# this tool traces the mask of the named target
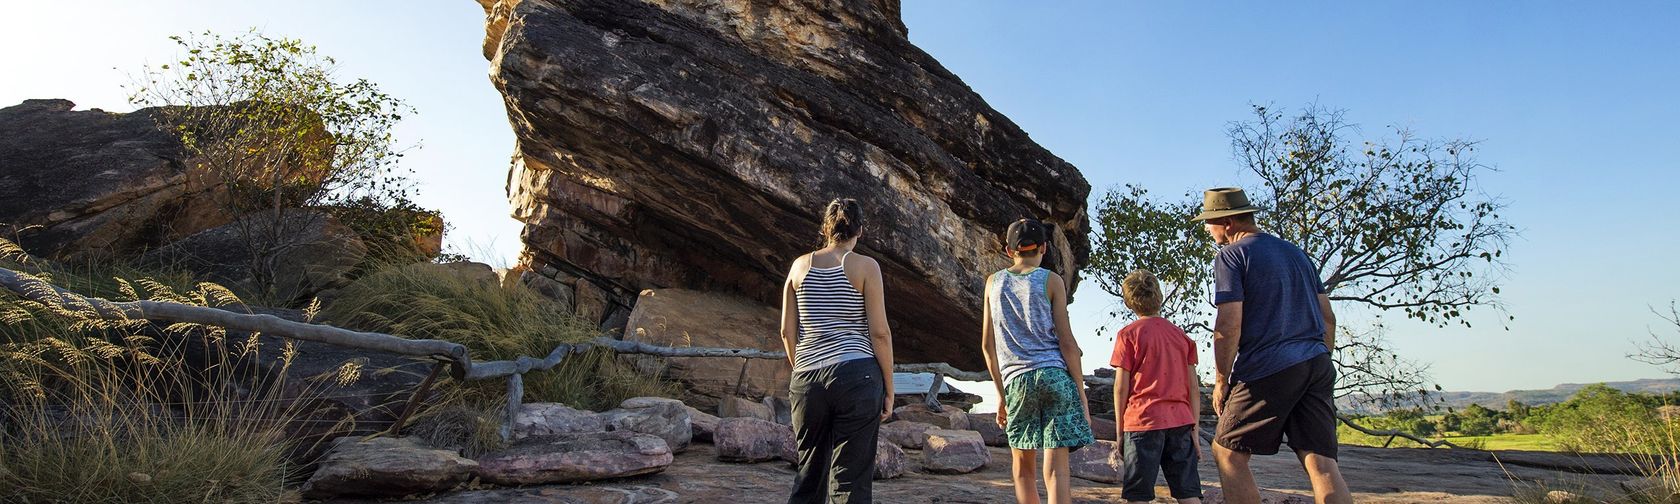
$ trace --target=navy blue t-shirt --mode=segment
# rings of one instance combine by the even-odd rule
[[[1214,263],[1215,283],[1214,304],[1243,301],[1241,332],[1231,379],[1237,381],[1251,381],[1260,379],[1328,351],[1323,341],[1324,321],[1317,297],[1324,289],[1317,269],[1303,251],[1291,243],[1268,234],[1257,233],[1224,246],[1218,253]]]

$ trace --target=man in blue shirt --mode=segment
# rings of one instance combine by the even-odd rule
[[[1214,332],[1216,378],[1212,403],[1219,418],[1213,449],[1226,502],[1258,504],[1261,500],[1248,463],[1252,454],[1275,455],[1284,436],[1303,464],[1319,503],[1352,503],[1351,496],[1338,468],[1334,401],[1335,369],[1329,353],[1334,347],[1335,319],[1317,269],[1308,256],[1295,245],[1259,230],[1253,215],[1261,209],[1252,205],[1240,188],[1216,188],[1204,192],[1203,212],[1195,217],[1221,247],[1214,262],[1216,318]]]

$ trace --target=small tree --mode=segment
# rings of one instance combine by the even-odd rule
[[[1610,453],[1655,453],[1672,440],[1665,424],[1660,421],[1654,408],[1644,402],[1635,394],[1630,394],[1603,384],[1593,384],[1582,388],[1564,402],[1536,409],[1534,417],[1537,429],[1542,433],[1552,436],[1560,445],[1575,451]]]
[[[1459,430],[1463,434],[1471,436],[1483,436],[1493,434],[1496,430],[1499,417],[1496,412],[1478,404],[1472,404],[1464,409]]]
[[[199,187],[220,187],[207,192],[238,226],[248,251],[250,273],[260,288],[272,291],[274,263],[293,244],[286,238],[311,225],[316,212],[292,212],[298,208],[323,207],[370,198],[393,205],[407,201],[410,189],[406,178],[397,174],[396,160],[402,155],[395,145],[393,128],[411,108],[366,80],[343,81],[335,77],[335,61],[297,39],[272,38],[253,31],[230,38],[208,32],[185,37],[171,36],[182,52],[177,61],[145,68],[130,94],[131,104],[156,108],[159,125],[176,134],[196,165],[189,167]],[[237,218],[265,214],[265,218]]]
[[[1518,422],[1524,421],[1529,417],[1531,410],[1530,406],[1516,399],[1509,399],[1506,406],[1506,415],[1512,420]]]
[[[1436,423],[1436,430],[1443,433],[1448,432],[1458,432],[1462,426],[1462,417],[1456,413],[1450,411],[1441,416]]]
[[[1663,335],[1655,331],[1649,331],[1649,340],[1641,344],[1636,352],[1627,356],[1634,360],[1661,367],[1671,375],[1680,375],[1680,347]],[[1662,320],[1671,332],[1680,332],[1680,309],[1675,302],[1671,301],[1666,314],[1654,308],[1651,309],[1652,313]]]
[[[1470,157],[1476,143],[1464,140],[1427,141],[1399,128],[1393,141],[1366,141],[1356,145],[1345,137],[1353,129],[1340,112],[1311,107],[1289,118],[1267,107],[1254,106],[1254,121],[1235,123],[1228,130],[1236,159],[1261,182],[1248,193],[1266,211],[1259,214],[1261,228],[1301,247],[1321,270],[1321,278],[1334,303],[1394,312],[1437,325],[1470,324],[1464,315],[1476,307],[1499,307],[1497,280],[1504,267],[1502,250],[1515,230],[1497,214],[1503,204],[1479,191],[1475,177],[1491,169]],[[1129,186],[1107,192],[1096,211],[1101,230],[1089,269],[1101,288],[1118,297],[1120,280],[1134,267],[1154,270],[1177,298],[1171,319],[1204,339],[1209,335],[1212,242],[1189,218],[1200,203],[1194,192],[1180,201],[1152,201],[1141,187]],[[1362,332],[1343,327],[1334,353],[1340,372],[1338,396],[1388,407],[1431,402],[1427,367],[1402,358],[1390,350],[1379,325]],[[1128,313],[1123,306],[1115,306],[1115,316]]]
[[[1417,436],[1424,437],[1434,436],[1437,432],[1435,424],[1425,418],[1420,417],[1410,419],[1405,422],[1403,430],[1411,433]]]
[[[1212,271],[1209,265],[1216,248],[1198,223],[1189,221],[1187,216],[1194,215],[1198,206],[1189,195],[1182,201],[1159,201],[1149,198],[1145,188],[1128,184],[1121,190],[1109,190],[1098,205],[1098,222],[1102,223],[1090,261],[1090,268],[1097,273],[1092,276],[1103,290],[1117,297],[1122,295],[1121,282],[1132,269],[1143,268],[1150,270],[1162,284],[1163,302],[1160,315],[1192,334],[1209,332],[1211,311],[1208,294],[1212,281]],[[1130,312],[1122,303],[1115,303],[1114,317]],[[1100,331],[1108,332],[1105,325]]]

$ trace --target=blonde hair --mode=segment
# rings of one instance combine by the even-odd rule
[[[1130,272],[1124,279],[1122,283],[1122,294],[1125,305],[1132,310],[1143,316],[1159,316],[1164,301],[1160,285],[1154,274],[1147,270],[1139,269]]]

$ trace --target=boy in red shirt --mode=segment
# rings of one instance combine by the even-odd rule
[[[1117,369],[1114,396],[1119,439],[1123,442],[1123,498],[1129,502],[1150,502],[1154,500],[1155,477],[1158,469],[1164,471],[1171,494],[1181,504],[1199,504],[1201,496],[1200,479],[1197,465],[1201,448],[1198,425],[1200,414],[1200,392],[1195,373],[1197,355],[1193,343],[1180,328],[1158,315],[1164,299],[1158,282],[1153,274],[1145,270],[1133,270],[1122,282],[1122,292],[1124,303],[1141,317],[1119,331],[1110,363]]]

